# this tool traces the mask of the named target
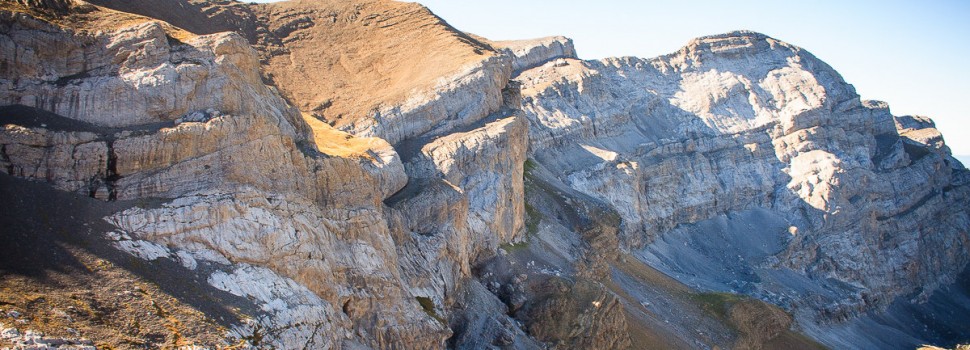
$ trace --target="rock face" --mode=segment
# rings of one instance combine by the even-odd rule
[[[515,79],[522,83],[523,108],[529,118],[533,157],[565,178],[567,185],[612,204],[623,218],[622,239],[627,250],[643,251],[646,257],[672,275],[701,274],[701,269],[726,265],[689,266],[666,241],[679,227],[753,209],[766,209],[780,217],[770,220],[749,216],[735,220],[732,225],[779,226],[762,238],[783,240],[757,259],[728,267],[755,272],[712,288],[744,291],[798,310],[821,309],[817,321],[844,320],[864,310],[885,306],[899,296],[928,297],[937,286],[951,282],[967,263],[968,226],[966,169],[949,155],[938,132],[925,117],[893,117],[885,104],[861,100],[833,69],[801,49],[757,33],[737,32],[697,39],[676,53],[649,60],[630,58],[597,61],[559,60],[523,73]],[[834,280],[847,284],[808,291],[774,275],[785,270],[809,281]],[[710,246],[714,250],[691,249],[694,253],[729,256],[724,249]],[[737,256],[751,256],[756,244],[741,247]],[[741,231],[732,244],[745,246]],[[717,281],[709,271],[698,280]]]
[[[21,14],[5,13],[3,54],[7,63],[0,75],[5,83],[4,105],[18,104],[43,109],[71,119],[108,127],[126,127],[173,120],[188,113],[218,106],[224,114],[258,114],[281,118],[286,104],[261,83],[258,62],[252,50],[240,36],[226,33],[191,38],[183,45],[172,46],[162,25],[158,22],[147,22],[124,28],[108,35],[90,36],[61,31],[51,25]],[[45,62],[44,66],[36,66],[34,62]]]
[[[788,334],[793,319],[804,332],[828,344],[845,345],[825,332],[901,300],[934,300],[933,292],[954,281],[967,263],[969,174],[951,155],[928,117],[892,116],[885,104],[861,100],[833,69],[799,48],[757,33],[739,32],[697,39],[677,53],[649,60],[633,58],[580,61],[567,37],[493,43],[458,31],[417,4],[383,1],[296,1],[272,4],[178,0],[124,1],[3,1],[0,14],[0,171],[104,202],[97,227],[111,224],[94,242],[151,264],[180,266],[187,276],[165,277],[226,293],[244,304],[221,343],[189,345],[265,348],[515,348],[636,348],[643,329],[674,335],[673,346],[758,348]],[[714,291],[741,293],[779,305],[796,317],[754,299],[734,302],[728,312],[707,314],[698,307],[686,309],[699,322],[669,326],[642,323],[646,300],[635,301],[620,270],[637,258],[686,284],[677,295]],[[695,329],[729,332],[705,340],[693,341]],[[867,328],[859,326],[836,334],[855,336]],[[925,335],[900,330],[909,342]]]
[[[571,39],[565,37],[558,36],[527,40],[505,41],[495,42],[494,45],[500,48],[513,58],[512,69],[518,74],[528,69],[534,68],[554,59],[561,58],[575,58],[577,55]]]

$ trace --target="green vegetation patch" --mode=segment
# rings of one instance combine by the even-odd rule
[[[539,225],[542,218],[541,212],[529,203],[526,200],[525,205],[526,215],[526,223],[527,237],[536,234],[538,231]]]
[[[522,242],[511,243],[507,243],[500,245],[500,249],[501,248],[506,251],[506,252],[511,253],[525,249],[526,249],[530,246],[528,241],[520,241]]]
[[[534,171],[536,169],[537,165],[534,160],[530,159],[526,159],[524,163],[524,169],[526,173]]]
[[[534,206],[529,203],[528,199],[535,196],[528,195],[528,193],[533,193],[536,191],[542,191],[542,188],[537,188],[534,182],[533,176],[531,173],[536,169],[537,165],[533,159],[527,159],[524,164],[525,170],[524,174],[525,186],[525,192],[527,192],[524,203],[526,214],[526,236],[528,237],[537,233],[542,219],[542,213]]]
[[[745,298],[736,294],[720,292],[707,292],[709,293],[690,294],[690,298],[706,311],[719,318],[720,320],[725,321],[729,319],[731,307],[736,303],[744,300]]]

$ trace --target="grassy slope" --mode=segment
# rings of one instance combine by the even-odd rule
[[[708,337],[698,334],[678,334],[688,339],[699,340],[709,346],[720,346],[737,347],[743,343],[756,343],[767,349],[826,349],[822,345],[799,333],[783,327],[768,330],[779,333],[772,337],[763,333],[766,329],[758,329],[762,326],[773,327],[769,324],[762,324],[761,319],[783,311],[775,307],[740,295],[725,293],[703,293],[696,291],[630,256],[614,265],[615,274],[624,275],[636,280],[643,286],[654,291],[653,305],[645,306],[627,290],[631,286],[613,282],[607,284],[610,289],[624,300],[631,334],[635,344],[641,344],[638,348],[651,349],[694,348],[675,336],[679,331],[665,323],[655,322],[659,319],[671,317],[664,308],[670,307],[684,319],[693,320],[690,331],[697,329],[710,329],[712,321],[715,327],[726,333],[718,337]],[[738,308],[743,303],[747,308]]]

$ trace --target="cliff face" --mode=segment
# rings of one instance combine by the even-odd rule
[[[799,48],[756,33],[742,32],[697,39],[677,53],[649,60],[630,58],[580,62],[570,40],[560,37],[495,43],[456,31],[420,5],[385,1],[296,1],[265,5],[171,0],[98,2],[2,2],[0,45],[0,170],[9,175],[47,183],[57,189],[101,201],[78,201],[98,215],[85,242],[133,255],[143,265],[181,271],[166,284],[216,290],[238,298],[237,320],[225,321],[225,339],[169,337],[178,345],[290,348],[628,348],[653,333],[655,346],[755,348],[792,335],[785,312],[755,301],[728,299],[721,319],[696,303],[710,291],[741,293],[773,303],[794,314],[800,329],[829,344],[839,344],[823,330],[854,322],[901,299],[931,300],[935,290],[955,280],[967,262],[969,173],[952,157],[928,117],[893,117],[884,104],[862,101],[834,70]],[[691,315],[691,320],[657,321],[676,313]],[[909,342],[928,335],[901,330]],[[642,261],[679,281],[661,278]],[[709,334],[704,341],[693,339],[700,328]],[[46,328],[39,318],[25,327]],[[648,308],[650,298],[669,298]]]

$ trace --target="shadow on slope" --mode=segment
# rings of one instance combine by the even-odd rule
[[[171,259],[145,261],[112,247],[104,234],[115,228],[101,218],[132,206],[157,206],[157,201],[149,200],[104,202],[75,194],[55,190],[46,184],[22,180],[0,173],[0,243],[0,308],[21,312],[26,328],[45,332],[49,335],[67,337],[83,336],[94,340],[98,346],[118,347],[205,344],[213,346],[221,343],[227,328],[240,322],[242,316],[255,314],[257,310],[246,300],[208,286],[203,273],[186,269]],[[200,263],[199,270],[208,269]]]
[[[866,342],[883,349],[913,349],[925,344],[953,348],[957,345],[970,343],[970,276],[970,269],[965,269],[954,283],[938,288],[924,303],[905,297],[897,298],[884,310],[869,313],[846,323],[819,327],[815,332],[828,343],[836,344],[844,348],[858,347],[858,340],[850,343],[845,340],[851,337],[860,337]]]

